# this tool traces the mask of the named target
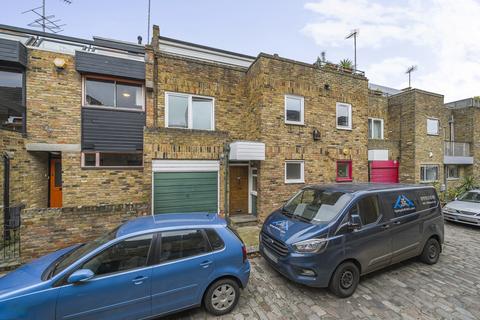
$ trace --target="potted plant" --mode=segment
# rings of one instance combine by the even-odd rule
[[[353,62],[349,59],[342,59],[341,61],[340,59],[339,65],[341,69],[341,70],[346,72],[353,73]]]

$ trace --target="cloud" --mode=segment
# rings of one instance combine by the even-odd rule
[[[445,100],[460,99],[480,94],[480,40],[478,36],[480,25],[480,2],[473,0],[429,0],[421,1],[407,0],[402,2],[361,0],[321,0],[304,4],[306,9],[313,12],[320,18],[303,26],[302,33],[313,39],[319,46],[348,47],[352,44],[344,40],[349,31],[356,28],[360,29],[358,48],[364,52],[370,52],[373,57],[384,56],[380,61],[366,61],[367,77],[385,82],[380,84],[401,87],[405,86],[405,68],[414,63],[419,63],[419,69],[415,74],[413,86],[447,95]],[[403,56],[399,55],[399,50]]]

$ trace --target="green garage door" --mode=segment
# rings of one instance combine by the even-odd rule
[[[217,213],[218,209],[218,172],[155,172],[154,177],[153,202],[155,214],[164,213],[178,213],[201,212]]]

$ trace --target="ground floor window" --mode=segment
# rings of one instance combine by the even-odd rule
[[[447,179],[458,179],[459,177],[459,167],[456,165],[448,165],[447,168],[446,172],[447,176]]]
[[[420,170],[420,181],[423,182],[433,182],[438,180],[439,178],[439,166],[437,165],[421,165]]]
[[[143,157],[141,152],[123,153],[99,152],[84,152],[82,155],[82,167],[88,168],[101,167],[111,168],[120,167],[139,167],[143,166]]]
[[[304,161],[291,160],[287,160],[285,163],[285,183],[304,183]]]
[[[339,182],[348,181],[352,181],[352,161],[350,160],[338,160],[337,162],[336,175],[336,181]]]

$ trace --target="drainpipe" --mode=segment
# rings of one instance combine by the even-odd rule
[[[3,207],[4,215],[3,234],[4,240],[7,240],[9,236],[7,229],[7,222],[9,219],[9,209],[10,201],[9,197],[10,171],[10,159],[9,154],[5,152],[3,155],[4,174],[3,187]]]
[[[155,129],[158,128],[158,55],[160,51],[159,48],[159,41],[160,31],[158,25],[154,25],[153,28],[152,44],[153,52],[153,109],[153,126]]]
[[[229,156],[230,148],[228,143],[227,142],[224,146],[224,159],[223,157],[224,165],[224,208],[225,218],[229,223],[229,211],[228,207],[229,201],[229,182]]]

